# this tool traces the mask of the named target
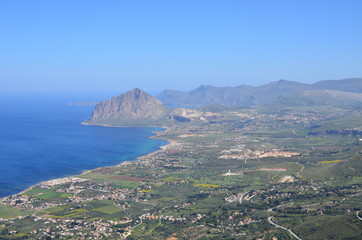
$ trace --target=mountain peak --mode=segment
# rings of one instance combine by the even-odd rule
[[[126,94],[136,94],[134,95],[143,94],[147,94],[147,93],[139,88],[135,88],[125,93]]]
[[[281,79],[276,83],[279,84],[283,84],[291,82],[292,81]]]
[[[305,84],[294,81],[287,80],[283,79],[281,79],[275,83],[277,84],[275,85],[282,86],[289,86],[293,85],[297,86],[298,85],[305,85]]]
[[[211,85],[202,85],[198,87],[193,91],[203,91],[208,89],[212,87]]]
[[[138,100],[142,98],[153,98],[153,97],[144,91],[138,88],[135,88],[125,93],[120,95],[120,96],[134,98],[136,100]]]
[[[94,110],[90,119],[87,123],[96,124],[106,124],[139,125],[143,125],[153,121],[156,121],[164,116],[167,109],[160,101],[139,88],[135,88],[125,93],[111,99],[107,101],[103,101],[97,104]]]

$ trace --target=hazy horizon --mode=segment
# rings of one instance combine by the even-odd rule
[[[219,84],[219,85],[204,83],[206,84],[201,84],[189,89],[166,88],[154,89],[149,90],[148,88],[144,88],[141,86],[129,86],[129,88],[111,89],[102,89],[98,90],[94,89],[49,89],[51,90],[43,89],[0,89],[0,93],[4,94],[5,93],[11,94],[13,93],[22,94],[20,93],[38,94],[36,93],[43,94],[54,94],[52,93],[59,94],[73,94],[82,93],[90,96],[93,95],[101,94],[101,96],[115,96],[124,93],[133,89],[138,88],[143,90],[153,96],[156,96],[165,90],[174,90],[184,92],[188,92],[196,89],[202,86],[227,87],[236,87],[246,85],[254,87],[258,87],[272,83],[285,80],[288,81],[296,82],[304,84],[313,84],[322,81],[330,81],[328,80],[336,81],[350,79],[362,79],[358,77],[348,77],[350,78],[336,79],[324,79],[319,81],[311,82],[303,82],[295,81],[291,80],[281,79],[274,81],[267,82],[260,84],[246,84],[242,83],[237,85],[225,85]]]

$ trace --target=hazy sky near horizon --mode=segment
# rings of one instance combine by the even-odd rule
[[[310,83],[322,80],[355,77],[362,77],[362,0],[230,0],[224,1],[216,0],[137,0],[133,1],[87,0],[64,0],[60,1],[36,0],[1,0],[0,8],[0,90],[116,90],[124,91],[136,87],[151,91],[167,89],[190,90],[204,84],[219,86],[258,85],[281,79]]]

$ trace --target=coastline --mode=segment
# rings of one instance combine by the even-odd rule
[[[20,195],[21,195],[26,192],[31,190],[35,187],[41,185],[45,185],[50,182],[55,181],[61,181],[64,179],[68,179],[70,180],[89,173],[105,168],[120,167],[118,166],[127,165],[131,163],[131,162],[140,161],[147,161],[146,158],[150,156],[154,155],[162,151],[164,151],[173,146],[177,142],[166,140],[168,139],[157,138],[157,139],[161,140],[166,141],[166,144],[161,146],[157,149],[156,150],[146,154],[138,157],[133,160],[129,160],[121,162],[115,165],[105,166],[94,168],[95,169],[84,170],[79,174],[50,179],[45,181],[42,181],[32,185],[18,193],[8,195],[0,198],[0,200],[8,198],[13,196]],[[155,135],[148,137],[149,138],[153,138],[155,139],[160,136],[160,132],[165,131],[169,128],[166,127],[158,127],[162,129],[159,131],[149,131]],[[85,125],[89,125],[107,127],[123,127],[123,126],[117,126],[98,124],[88,124],[83,122],[80,124]],[[125,126],[124,127],[128,127],[129,126]]]
[[[99,123],[89,123],[84,121],[80,123],[81,125],[94,126],[108,127],[112,127],[129,128],[148,128],[153,127],[158,128],[156,127],[161,128],[165,128],[165,129],[168,127],[159,126],[155,126],[157,125],[153,126],[146,125],[144,126],[140,125],[134,126],[136,125],[114,125]]]

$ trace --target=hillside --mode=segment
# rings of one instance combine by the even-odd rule
[[[362,78],[352,78],[354,79],[335,80],[321,81],[314,84],[306,84],[293,81],[282,80],[275,82],[273,82],[257,87],[245,85],[241,85],[236,87],[219,87],[208,85],[203,85],[187,93],[173,90],[166,90],[160,93],[157,97],[160,101],[167,105],[191,106],[195,106],[216,105],[214,104],[233,106],[243,106],[267,104],[278,99],[281,95],[298,91],[315,90],[332,90],[357,93],[362,92]]]
[[[345,92],[333,90],[311,90],[309,91],[302,91],[287,93],[282,95],[273,103],[277,105],[288,106],[304,106],[325,105],[341,107],[350,107],[362,104],[362,94],[359,93]]]
[[[351,79],[339,80],[327,80],[318,82],[314,84],[313,85],[313,89],[317,90],[320,89],[326,89],[343,91],[350,92],[361,93],[362,91],[362,79],[360,78],[349,78]]]

